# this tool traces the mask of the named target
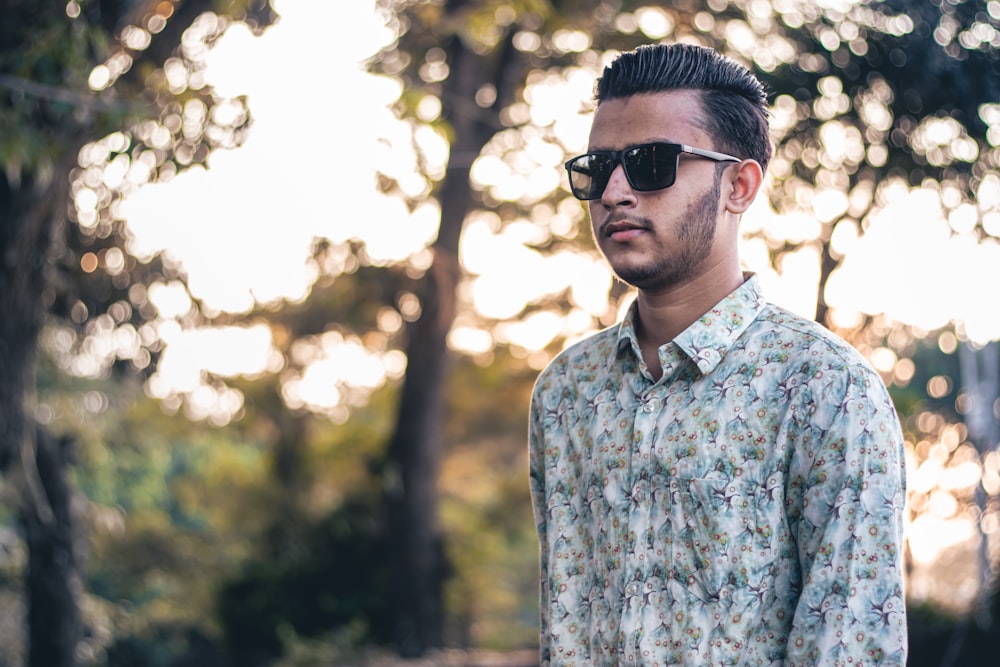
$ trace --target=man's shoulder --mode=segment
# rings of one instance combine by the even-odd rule
[[[791,354],[807,354],[811,357],[821,356],[832,361],[837,360],[846,365],[871,370],[870,365],[857,349],[841,337],[817,322],[792,312],[780,306],[767,303],[747,332],[750,337],[765,341],[770,345],[781,347]]]
[[[859,351],[838,335],[816,322],[769,303],[761,312],[750,331],[752,342],[748,342],[744,349],[759,354],[754,365],[777,384],[799,387],[798,397],[823,406],[810,419],[828,428],[832,427],[840,412],[849,401],[869,414],[895,415],[891,397],[882,377]],[[796,376],[796,381],[790,385],[789,378]]]
[[[617,354],[619,341],[618,336],[620,325],[617,324],[588,335],[581,339],[569,345],[552,359],[540,373],[537,384],[544,382],[548,382],[557,377],[566,377],[580,373],[593,373],[608,367],[609,360]]]

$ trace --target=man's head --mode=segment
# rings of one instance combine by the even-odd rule
[[[605,71],[597,86],[598,105],[592,122],[588,152],[566,162],[571,193],[588,202],[595,241],[619,278],[649,295],[684,288],[705,298],[725,296],[742,278],[738,255],[739,221],[756,197],[770,153],[766,100],[761,84],[743,67],[709,49],[684,45],[644,47],[619,56]]]
[[[768,104],[763,86],[745,67],[709,48],[687,44],[661,44],[640,47],[634,51],[623,53],[606,68],[597,83],[595,97],[599,105],[608,100],[625,98],[637,95],[680,90],[689,90],[698,93],[704,116],[695,120],[716,143],[714,150],[757,161],[765,171],[772,153],[768,124]]]

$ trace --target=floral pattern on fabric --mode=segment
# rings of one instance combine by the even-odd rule
[[[564,350],[539,376],[532,398],[530,430],[530,480],[541,549],[541,661],[543,665],[758,666],[905,665],[907,639],[902,577],[903,446],[899,422],[887,391],[879,377],[853,348],[815,323],[764,302],[754,276],[658,352],[664,375],[655,383],[641,358],[634,328],[635,304],[622,323]]]

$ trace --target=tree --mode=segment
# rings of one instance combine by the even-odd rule
[[[402,388],[395,429],[389,445],[385,470],[390,533],[396,540],[392,570],[396,637],[403,655],[420,655],[425,648],[442,646],[444,609],[442,586],[446,572],[437,517],[437,487],[447,363],[447,338],[456,314],[456,291],[461,275],[458,253],[463,223],[473,205],[468,189],[470,162],[453,165],[439,185],[441,220],[438,236],[432,247],[435,257],[418,293],[422,311],[408,331],[408,368]],[[450,72],[442,84],[442,118],[453,134],[452,151],[459,155],[478,155],[494,131],[490,119],[510,101],[507,95],[497,96],[489,106],[493,114],[470,111],[469,93],[487,82],[495,82],[498,91],[511,91],[504,79],[517,69],[512,61],[517,57],[508,37],[502,47],[483,54],[459,35],[453,34],[441,43]],[[431,24],[442,18],[448,22],[476,21],[475,6],[460,0],[429,9],[435,16],[427,17]],[[422,32],[420,39],[433,38],[433,32]]]
[[[71,179],[81,149],[89,140],[150,114],[169,113],[171,103],[200,97],[212,104],[211,90],[171,92],[164,76],[146,79],[151,70],[161,68],[181,42],[181,34],[215,3],[191,1],[167,5],[150,2],[73,2],[62,4],[7,2],[0,6],[0,120],[6,129],[0,142],[0,221],[0,380],[5,388],[0,403],[0,472],[15,484],[13,492],[30,548],[27,585],[31,643],[29,665],[75,665],[80,628],[78,607],[79,569],[66,475],[70,445],[35,428],[35,371],[39,332],[48,314],[74,316],[79,323],[87,319],[86,299],[96,300],[86,279],[87,259],[81,264],[80,243],[107,252],[114,228],[108,220],[91,226],[91,234],[77,234],[67,223]],[[223,3],[229,15],[260,24],[272,18],[267,4]],[[149,146],[127,140],[119,153],[136,155]],[[193,136],[193,148],[210,148],[212,140],[203,134]],[[189,161],[167,152],[162,159],[182,168]],[[120,290],[128,285],[126,278],[109,281]],[[58,277],[56,266],[67,272]]]

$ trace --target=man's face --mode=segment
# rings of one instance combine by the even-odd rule
[[[589,202],[591,220],[596,243],[620,279],[644,291],[668,291],[696,280],[723,259],[716,232],[720,203],[720,179],[716,162],[683,153],[679,159],[676,182],[663,190],[639,192],[631,187],[620,164],[616,167],[601,198]],[[671,91],[603,101],[598,107],[591,130],[589,150],[616,150],[655,141],[683,144],[700,148],[715,149],[712,140],[694,119],[701,118],[702,106],[696,94],[689,91]]]

